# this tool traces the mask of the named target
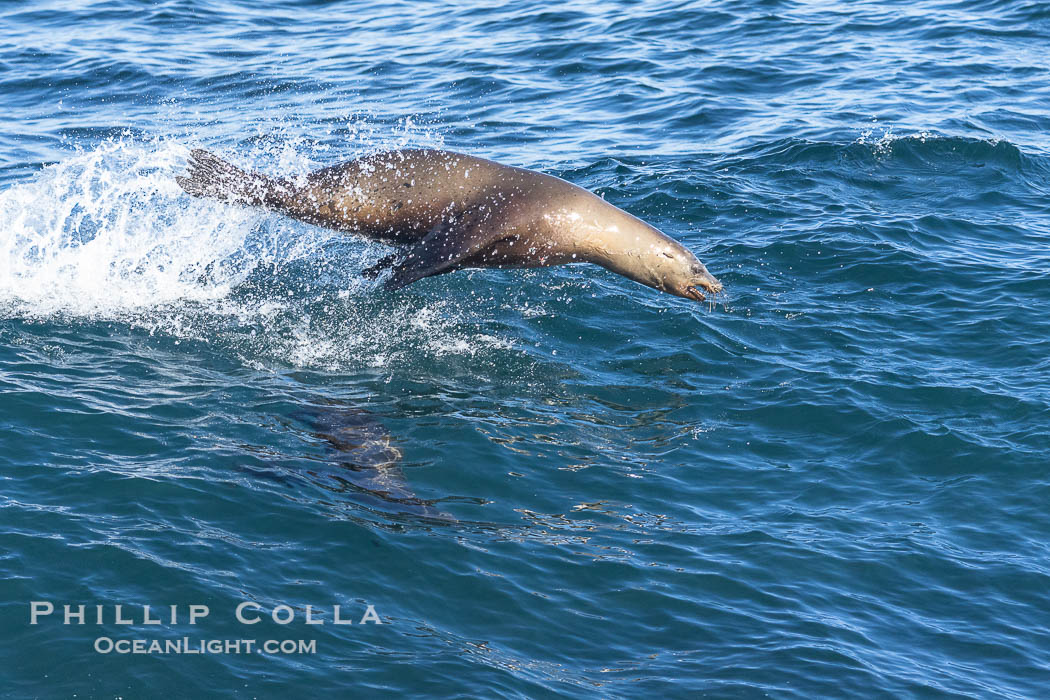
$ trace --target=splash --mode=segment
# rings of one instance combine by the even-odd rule
[[[292,221],[270,212],[186,197],[173,178],[184,169],[189,147],[165,140],[142,141],[126,136],[101,143],[42,170],[37,177],[0,192],[0,317],[56,322],[110,321],[174,337],[224,345],[249,366],[266,367],[276,364],[339,370],[351,366],[387,367],[424,356],[473,355],[488,348],[506,349],[510,344],[480,328],[463,307],[441,298],[405,305],[405,300],[385,299],[355,273],[388,250],[376,244]],[[307,172],[313,165],[287,142],[241,158],[243,164],[280,161],[284,172]]]
[[[0,193],[0,307],[8,314],[43,319],[59,315],[97,319],[114,319],[174,303],[190,301],[206,304],[226,297],[257,267],[310,254],[317,241],[281,241],[264,213],[207,202],[189,202],[171,177],[180,169],[188,151],[183,145],[162,142],[142,143],[117,138],[46,168],[34,180],[16,185]]]

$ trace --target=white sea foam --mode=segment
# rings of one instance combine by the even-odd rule
[[[114,318],[127,313],[187,300],[205,303],[223,298],[255,268],[288,251],[268,250],[260,257],[244,255],[247,239],[265,218],[260,212],[201,201],[189,201],[172,177],[184,165],[187,148],[173,143],[140,143],[114,139],[42,170],[32,181],[17,184],[0,193],[0,303],[11,312],[38,318],[62,314],[79,317]]]
[[[876,156],[885,156],[889,155],[895,142],[905,140],[913,140],[924,144],[929,140],[936,140],[943,137],[926,129],[922,129],[906,134],[895,133],[893,125],[881,126],[881,134],[876,134],[876,119],[869,128],[862,131],[860,135],[853,143],[860,145],[869,145]],[[994,139],[990,141],[994,144]]]

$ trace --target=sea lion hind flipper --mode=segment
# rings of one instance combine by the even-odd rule
[[[246,171],[203,149],[192,149],[187,166],[187,177],[179,176],[175,178],[176,182],[184,191],[193,196],[249,205],[259,205],[276,206],[283,189],[283,183],[260,173]]]
[[[484,250],[502,235],[500,224],[484,216],[475,216],[464,220],[445,222],[436,226],[419,242],[407,249],[401,261],[393,266],[393,274],[383,283],[386,289],[397,290],[423,278],[438,275],[459,269],[460,263]]]

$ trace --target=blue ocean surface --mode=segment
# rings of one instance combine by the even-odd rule
[[[1050,691],[1050,15],[1046,2],[993,0],[881,2],[484,2],[169,0],[6,0],[0,11],[0,696],[14,698],[562,697],[571,698],[754,697],[1041,698]],[[686,244],[727,288],[711,305],[665,295],[593,266],[455,272],[392,292],[359,274],[391,248],[262,210],[188,197],[176,183],[192,148],[206,148],[239,165],[289,177],[370,153],[404,147],[442,147],[546,172],[586,187]],[[270,650],[216,647],[241,640],[279,642]]]

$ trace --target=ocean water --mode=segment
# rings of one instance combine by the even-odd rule
[[[0,9],[0,696],[24,698],[271,697],[816,697],[1043,698],[1050,687],[1050,14],[1044,2],[977,0],[830,3],[785,1],[509,3],[8,0]],[[173,181],[196,146],[269,173],[296,174],[386,148],[440,146],[552,173],[595,191],[690,246],[727,288],[714,306],[663,295],[595,267],[459,272],[388,293],[359,274],[390,249],[265,212],[188,198]],[[307,642],[301,653],[122,653],[117,642],[239,640]],[[63,605],[86,605],[84,624],[65,624]],[[246,601],[256,625],[238,623],[234,610]],[[190,625],[190,605],[209,609]]]

